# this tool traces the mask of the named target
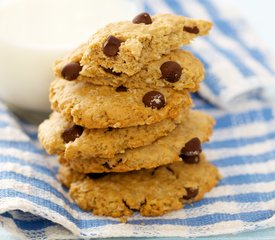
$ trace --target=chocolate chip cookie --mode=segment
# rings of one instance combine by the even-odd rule
[[[53,112],[49,119],[44,121],[39,127],[38,133],[39,139],[41,144],[49,154],[55,154],[62,155],[64,158],[73,160],[82,159],[86,159],[96,157],[107,158],[111,158],[115,157],[115,154],[124,153],[126,149],[131,149],[151,144],[159,138],[165,136],[170,132],[175,129],[177,125],[186,120],[188,112],[181,112],[179,116],[174,120],[170,119],[166,119],[158,123],[147,125],[117,129],[118,128],[96,129],[89,129],[78,126],[73,123],[66,121],[58,112]]]
[[[109,128],[107,127],[119,128],[156,123],[166,119],[175,119],[183,109],[188,109],[191,104],[191,99],[187,91],[178,91],[168,88],[150,89],[152,88],[134,89],[128,89],[124,90],[123,88],[118,89],[108,86],[96,86],[89,83],[76,81],[69,81],[62,79],[56,79],[51,83],[50,92],[50,98],[52,109],[62,114],[66,120],[89,129],[94,128]]]
[[[188,18],[183,16],[179,16],[171,14],[159,14],[151,17],[151,22],[137,21],[135,17],[132,21],[126,21],[109,24],[94,34],[87,43],[87,47],[80,62],[81,66],[93,64],[97,66],[100,66],[105,69],[110,69],[116,73],[124,73],[131,76],[141,71],[149,62],[160,59],[162,55],[167,54],[183,45],[189,44],[193,39],[199,36],[207,35],[213,24],[207,21]]]
[[[96,85],[109,85],[118,88],[124,87],[125,91],[127,88],[168,87],[178,90],[188,89],[190,91],[197,91],[199,88],[199,84],[204,77],[204,68],[200,61],[191,54],[190,52],[182,50],[175,50],[167,55],[162,55],[160,59],[153,61],[146,65],[137,73],[132,76],[128,76],[127,74],[121,72],[119,73],[115,72],[111,69],[107,69],[97,65],[92,62],[90,64],[80,67],[79,63],[83,55],[86,45],[82,45],[71,54],[63,60],[57,61],[54,70],[57,77],[63,78],[71,81],[72,79],[89,82]]]
[[[69,166],[76,171],[85,173],[96,172],[123,172],[135,170],[139,170],[143,168],[153,168],[178,161],[184,161],[190,164],[196,164],[200,161],[198,156],[201,151],[200,144],[207,141],[211,135],[214,122],[213,118],[206,114],[199,111],[191,111],[186,120],[181,123],[171,132],[166,136],[160,138],[151,144],[149,145],[125,151],[125,153],[117,154],[112,158],[90,158],[86,159],[81,156],[80,158],[71,159],[60,157],[59,161],[61,164]]]
[[[62,183],[69,188],[70,196],[77,205],[84,210],[92,210],[93,214],[115,217],[131,216],[135,211],[139,211],[142,216],[159,216],[164,214],[169,211],[180,209],[187,203],[191,203],[202,199],[205,193],[209,191],[218,183],[220,176],[216,167],[206,161],[204,156],[201,153],[200,157],[201,161],[197,164],[188,164],[182,161],[152,169],[141,170],[124,173],[82,174],[75,171],[68,167],[62,166],[59,170],[59,178]]]

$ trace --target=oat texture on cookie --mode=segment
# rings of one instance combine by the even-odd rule
[[[215,121],[208,114],[192,109],[192,101],[190,92],[197,92],[205,74],[203,65],[191,52],[181,49],[181,46],[189,44],[198,37],[208,34],[212,26],[209,21],[168,14],[158,14],[154,16],[144,12],[127,21],[111,23],[100,29],[84,43],[65,56],[55,61],[53,70],[55,76],[50,86],[49,98],[53,112],[39,127],[38,136],[41,144],[48,154],[55,154],[60,165],[58,176],[60,182],[68,188],[71,199],[82,209],[93,211],[91,214],[123,218],[129,217],[136,211],[145,216],[159,216],[171,211],[181,209],[185,205],[199,200],[218,183],[220,176],[216,167],[207,161],[201,145],[210,139]]]

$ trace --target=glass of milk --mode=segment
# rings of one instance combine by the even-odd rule
[[[52,66],[55,59],[62,57],[82,43],[86,42],[91,35],[99,28],[110,22],[124,20],[130,20],[140,11],[136,1],[126,0],[117,0],[113,1],[107,0],[0,0],[0,99],[5,101],[9,106],[18,113],[28,113],[24,115],[30,116],[30,112],[42,112],[47,113],[50,109],[48,98],[49,84],[53,79]]]

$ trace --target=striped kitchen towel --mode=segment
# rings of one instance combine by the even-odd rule
[[[1,105],[0,112],[0,220],[2,226],[27,239],[40,239],[73,238],[73,235],[84,237],[116,237],[145,236],[149,237],[158,236],[183,236],[187,237],[215,235],[259,229],[275,226],[275,148],[275,105],[267,104],[256,98],[252,98],[230,110],[220,110],[207,103],[195,94],[194,99],[198,109],[206,111],[213,115],[217,122],[213,137],[210,142],[204,145],[207,157],[218,167],[223,177],[219,185],[206,195],[203,200],[181,210],[169,213],[161,217],[142,217],[137,213],[126,223],[121,223],[116,219],[94,216],[90,213],[80,210],[70,199],[67,192],[56,179],[57,167],[55,157],[48,156],[40,149],[36,135],[36,127],[21,122],[11,115],[5,107]]]
[[[81,210],[70,200],[67,192],[56,179],[57,165],[55,157],[46,155],[37,142],[37,128],[19,120],[10,113],[4,104],[0,104],[0,222],[2,226],[25,239],[87,238],[114,237],[140,237],[173,236],[190,237],[215,235],[261,229],[275,226],[275,104],[265,103],[259,96],[246,93],[254,93],[273,80],[274,65],[262,48],[250,41],[250,30],[239,16],[223,10],[216,1],[196,0],[150,0],[138,2],[149,12],[173,12],[186,15],[193,13],[197,17],[208,18],[214,22],[215,26],[211,36],[206,39],[199,39],[191,45],[191,50],[195,52],[206,65],[207,76],[199,95],[193,95],[197,109],[203,110],[214,116],[217,122],[211,142],[204,145],[207,157],[214,164],[218,166],[223,177],[219,185],[206,195],[203,200],[181,210],[169,213],[161,217],[145,218],[136,213],[127,223],[120,223],[117,219],[96,216]],[[241,96],[246,96],[241,104],[231,106],[230,102]],[[221,109],[208,102],[219,103],[227,108]]]

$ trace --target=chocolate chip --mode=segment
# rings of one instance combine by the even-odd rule
[[[182,199],[187,200],[189,200],[194,198],[198,195],[199,189],[197,188],[193,188],[189,187],[191,188],[186,187],[185,189],[187,193],[187,195],[182,197],[184,198]]]
[[[193,27],[184,26],[183,29],[185,31],[189,33],[196,34],[200,33],[199,32],[199,28],[195,26]]]
[[[110,68],[103,68],[105,72],[109,73],[116,76],[119,76],[123,73],[119,72],[115,72]]]
[[[83,69],[82,68],[79,63],[74,62],[70,62],[72,63],[69,63],[64,66],[63,67],[61,71],[61,75],[62,75],[64,79],[69,80],[74,80],[79,76],[79,72]]]
[[[66,144],[67,143],[71,141],[74,141],[75,139],[80,137],[83,132],[83,127],[76,125],[72,126],[71,128],[67,129],[63,132],[62,137]]]
[[[121,157],[118,161],[117,159],[117,164],[120,164],[123,160]]]
[[[89,178],[94,179],[98,179],[103,177],[107,175],[109,173],[90,173],[86,174]]]
[[[152,24],[152,20],[149,14],[145,12],[138,14],[132,21],[133,23],[138,24],[143,23],[147,25],[150,24]]]
[[[187,164],[198,164],[200,162],[200,158],[199,155],[193,156],[186,156],[182,154],[181,153],[180,158]]]
[[[201,145],[200,139],[198,138],[194,138],[192,139],[185,144],[185,145],[181,150],[181,154],[185,156],[196,156],[200,154],[202,150]]]
[[[113,168],[106,162],[102,164],[102,166],[110,170]]]
[[[168,61],[164,63],[163,63],[160,68],[162,74],[162,78],[163,78],[167,81],[173,83],[177,82],[180,78],[182,73],[182,67],[176,62],[172,61]]]
[[[143,102],[146,107],[150,107],[154,109],[160,109],[165,106],[165,99],[163,94],[157,91],[151,91],[147,93],[146,93],[143,98]]]
[[[121,45],[121,41],[117,38],[111,35],[110,35],[105,42],[103,46],[103,52],[106,56],[111,57],[116,56],[118,54],[120,45]]]
[[[122,85],[116,88],[116,92],[127,92],[128,89],[126,89],[128,88],[124,86]]]
[[[108,127],[108,130],[109,132],[113,130],[113,128],[112,127]]]

